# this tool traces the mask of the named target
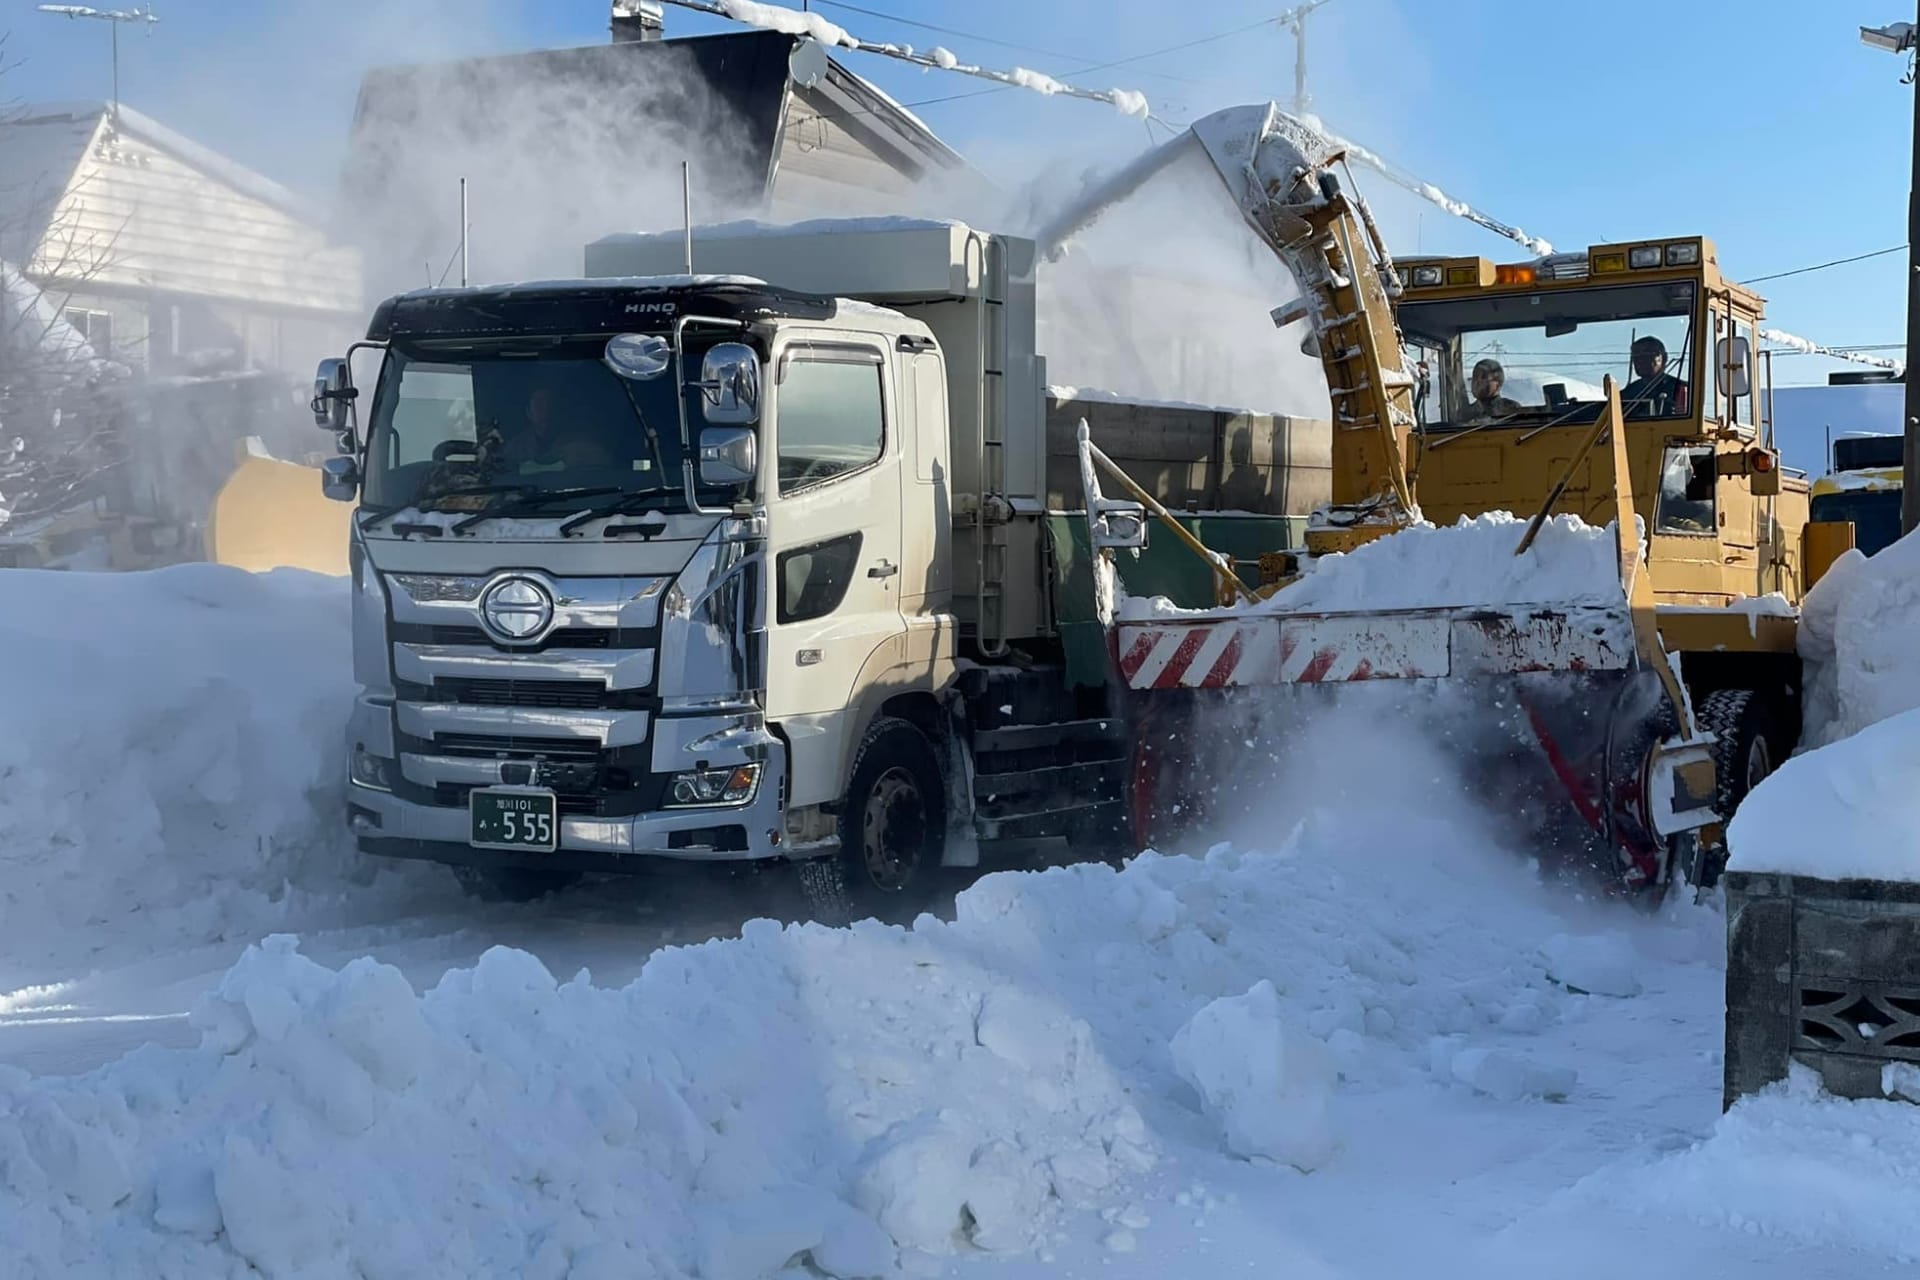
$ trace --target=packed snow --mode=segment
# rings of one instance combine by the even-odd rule
[[[1920,707],[1920,658],[1914,637],[1920,636],[1920,539],[1908,535],[1871,557],[1853,550],[1839,558],[1804,598],[1797,644],[1806,670],[1806,743],[1812,747],[1832,743],[1902,711]]]
[[[1729,828],[1730,866],[1736,869],[1835,878],[1920,879],[1920,800],[1916,800],[1916,780],[1920,780],[1920,573],[1920,537],[1909,535],[1869,558],[1854,550],[1841,557],[1804,598],[1798,637],[1805,677],[1803,754],[1790,759],[1746,798]]]
[[[1863,1276],[1913,1262],[1920,1112],[1890,1103],[1836,1103],[1798,1082],[1718,1114],[1722,920],[1714,906],[1675,899],[1656,914],[1581,900],[1546,882],[1453,779],[1448,747],[1338,712],[1298,729],[1319,747],[1276,776],[1264,808],[1209,851],[989,876],[913,926],[818,927],[686,913],[661,930],[667,892],[592,884],[529,908],[463,904],[436,868],[373,868],[336,828],[349,650],[343,583],[195,566],[145,575],[0,575],[0,638],[12,711],[0,971],[0,1276],[850,1276],[1227,1275],[1248,1269],[1360,1279],[1443,1274]],[[87,994],[110,972],[135,1012],[93,1013]],[[7,1065],[41,1059],[55,1036],[67,1045],[57,1075]]]
[[[1228,612],[1345,612],[1456,607],[1589,604],[1624,605],[1617,546],[1612,525],[1594,527],[1572,514],[1548,517],[1525,554],[1514,554],[1529,522],[1506,512],[1491,512],[1442,527],[1422,521],[1344,553],[1334,553],[1309,560],[1310,572],[1263,601],[1226,610],[1181,610],[1162,598],[1127,597],[1121,604],[1119,618],[1134,621],[1176,616],[1215,616]]]
[[[365,893],[373,880],[409,878],[359,862],[339,826],[345,725],[353,693],[346,583],[293,570],[258,576],[217,565],[186,565],[131,576],[17,570],[0,577],[0,689],[8,730],[0,739],[0,915],[6,930],[0,977],[42,974],[225,937],[254,938],[288,922],[326,919],[329,905]]]
[[[1871,725],[1836,742],[1790,759],[1744,799],[1729,828],[1730,866],[1736,870],[1774,872],[1829,878],[1861,878],[1920,881],[1920,710],[1908,710]],[[1920,677],[1920,663],[1913,663],[1913,674]]]

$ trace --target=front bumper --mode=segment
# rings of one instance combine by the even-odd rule
[[[617,818],[561,816],[559,847],[553,854],[471,847],[467,808],[417,804],[354,782],[348,787],[347,814],[350,829],[369,853],[463,864],[508,865],[582,871],[636,870],[635,861],[656,858],[712,862],[764,860],[787,856],[781,840],[783,815],[778,801],[784,782],[777,767],[764,774],[757,798],[742,807],[676,810]]]
[[[753,799],[743,805],[655,809],[635,815],[607,816],[560,814],[558,848],[552,853],[476,849],[470,843],[470,816],[466,804],[431,804],[349,779],[345,817],[352,833],[369,853],[461,864],[614,872],[640,870],[639,862],[666,859],[687,862],[745,862],[788,857],[783,837],[787,788],[785,751],[779,740],[761,728],[719,718],[674,721],[672,732],[655,732],[656,743],[676,745],[676,752],[654,761],[657,768],[689,768],[698,760],[717,767],[753,761],[762,765],[760,783]],[[357,706],[349,739],[375,754],[395,761],[388,706],[363,695]]]

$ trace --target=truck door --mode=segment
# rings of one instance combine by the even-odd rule
[[[886,348],[878,341],[838,334],[831,340],[789,340],[775,349],[770,401],[775,465],[769,514],[771,621],[768,632],[768,715],[787,732],[793,753],[790,804],[803,805],[837,798],[842,739],[858,727],[849,724],[857,679],[877,650],[898,644],[906,626],[900,607],[903,434],[888,377]]]

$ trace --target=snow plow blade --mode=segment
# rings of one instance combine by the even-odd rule
[[[239,464],[216,495],[206,525],[207,559],[257,572],[286,566],[337,576],[347,575],[352,505],[327,499],[322,492],[320,472],[315,468],[276,459],[249,444],[242,446]]]
[[[1629,612],[1597,606],[1526,611],[1440,610],[1404,613],[1247,616],[1217,620],[1122,623],[1115,628],[1116,661],[1138,750],[1133,798],[1136,833],[1145,842],[1177,842],[1183,835],[1259,818],[1298,753],[1317,750],[1314,729],[1333,713],[1358,710],[1372,722],[1418,731],[1438,743],[1508,834],[1561,872],[1631,886],[1663,884],[1696,829],[1715,821],[1712,763],[1706,743],[1677,737],[1677,720],[1661,679],[1638,663]]]

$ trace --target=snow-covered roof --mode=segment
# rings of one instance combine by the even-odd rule
[[[94,100],[29,104],[0,122],[0,174],[72,176],[110,105]],[[172,154],[177,159],[248,196],[300,217],[305,212],[291,190],[123,103],[114,108],[109,127]]]

